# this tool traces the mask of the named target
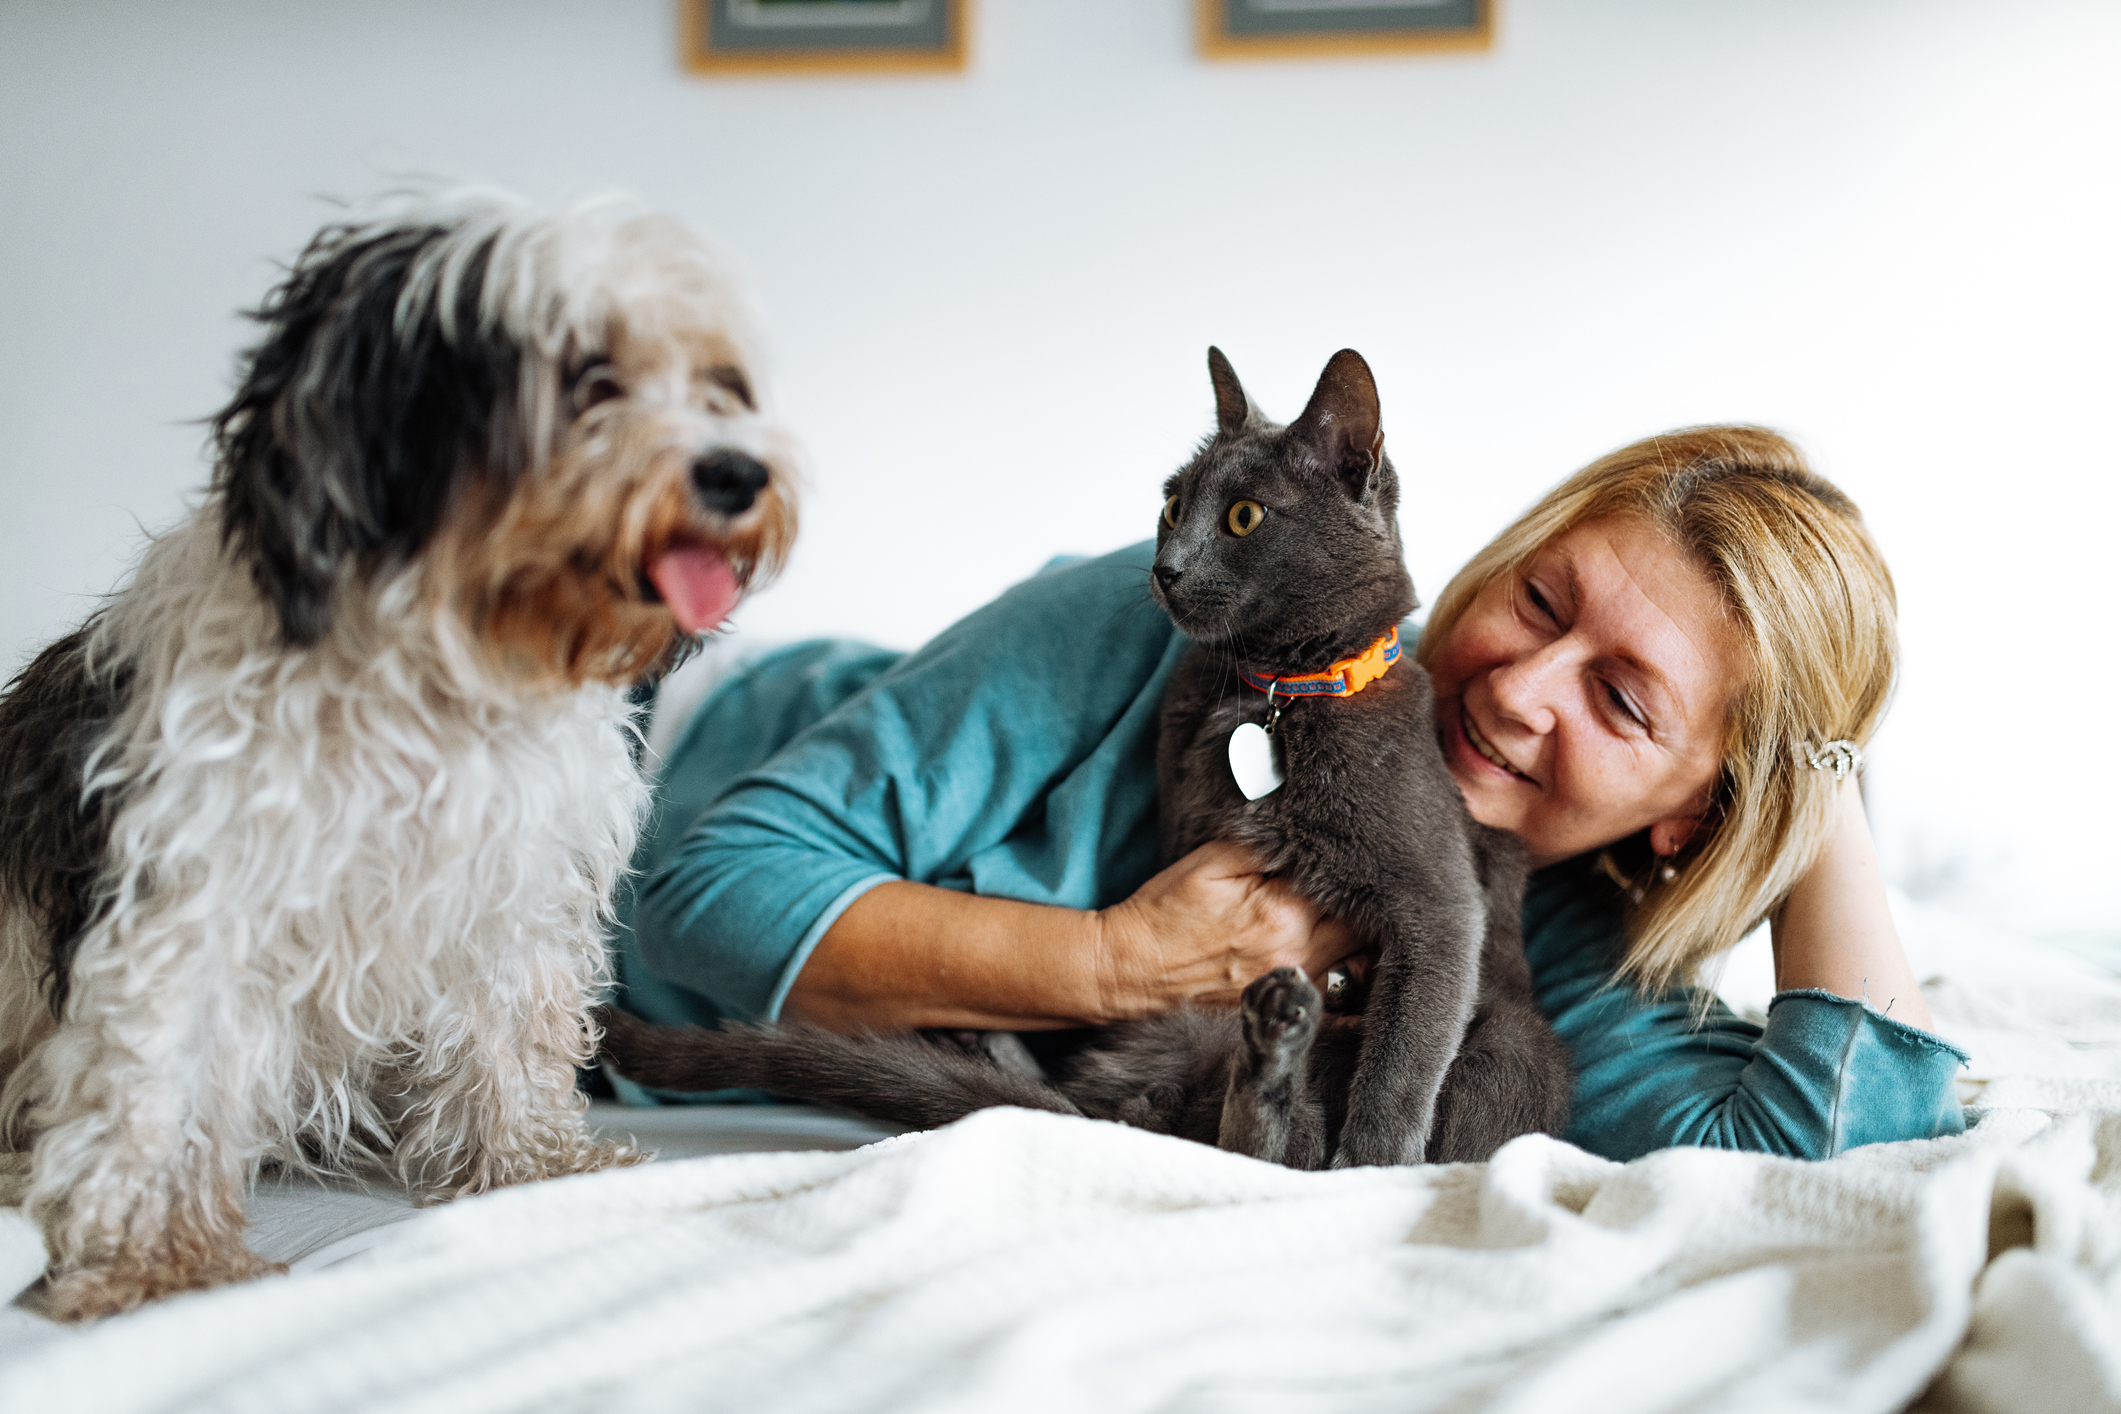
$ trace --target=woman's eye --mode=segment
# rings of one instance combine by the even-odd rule
[[[1614,686],[1607,684],[1605,690],[1614,707],[1626,718],[1639,727],[1647,726],[1643,719],[1624,695]]]
[[[1529,601],[1536,611],[1549,619],[1553,619],[1553,611],[1548,601],[1535,584],[1528,580],[1525,584],[1525,591]]]
[[[1229,528],[1234,535],[1241,537],[1248,535],[1259,526],[1264,517],[1265,510],[1257,501],[1241,500],[1232,504],[1226,519]]]
[[[1168,497],[1163,510],[1162,518],[1167,526],[1176,529],[1178,525],[1178,518],[1180,503],[1180,498],[1175,494]]]

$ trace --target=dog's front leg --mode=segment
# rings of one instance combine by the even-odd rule
[[[577,1086],[577,1067],[589,1064],[594,1052],[587,968],[556,958],[515,979],[516,985],[467,985],[453,999],[461,1040],[446,1051],[427,1054],[420,1098],[403,1119],[395,1164],[407,1186],[440,1196],[459,1196],[497,1187],[640,1161],[646,1156],[632,1145],[599,1143],[589,1134],[585,1120],[587,1101]]]
[[[244,1244],[245,1192],[251,1161],[260,1149],[256,1097],[245,1088],[256,1058],[237,1054],[242,1040],[210,1025],[188,1004],[159,1015],[148,999],[119,1014],[103,1011],[93,990],[78,984],[72,1015],[97,1018],[65,1024],[34,1052],[17,1078],[34,1095],[24,1119],[35,1134],[26,1206],[45,1232],[51,1260],[45,1304],[52,1316],[69,1322],[115,1314],[173,1293],[252,1278],[281,1268],[255,1256]]]

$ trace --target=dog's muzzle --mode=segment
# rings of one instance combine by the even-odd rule
[[[691,475],[694,487],[701,499],[709,508],[726,516],[735,516],[750,508],[759,493],[771,480],[771,473],[763,463],[741,451],[724,448],[705,453],[694,462]]]

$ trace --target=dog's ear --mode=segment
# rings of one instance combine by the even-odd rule
[[[1365,360],[1353,349],[1342,349],[1330,359],[1304,411],[1288,431],[1309,441],[1352,499],[1367,500],[1374,480],[1385,467],[1380,407],[1374,379]]]
[[[1216,398],[1218,435],[1232,435],[1250,426],[1266,423],[1266,419],[1244,390],[1230,362],[1218,347],[1211,346],[1208,351],[1208,366]]]
[[[319,235],[254,315],[267,336],[247,357],[237,394],[213,422],[224,537],[249,560],[257,586],[276,611],[289,643],[312,644],[328,631],[334,589],[348,573],[362,574],[416,555],[432,537],[458,484],[473,474],[512,478],[527,462],[517,344],[481,316],[480,299],[495,239],[490,229],[471,238],[443,223],[334,227]]]

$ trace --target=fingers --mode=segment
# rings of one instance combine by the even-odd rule
[[[1200,846],[1173,866],[1174,870],[1184,871],[1215,879],[1226,879],[1260,875],[1260,866],[1249,850],[1234,841],[1216,839]]]
[[[1316,905],[1296,893],[1286,881],[1261,875],[1256,858],[1241,845],[1221,839],[1204,844],[1151,879],[1129,899],[1102,912],[1100,934],[1114,1015],[1147,1014],[1187,1004],[1215,1007],[1235,1005],[1247,984],[1278,967],[1293,967],[1317,979],[1359,945],[1351,930],[1338,920],[1322,919]]]
[[[1348,924],[1338,919],[1322,919],[1311,933],[1300,965],[1307,975],[1317,979],[1361,950],[1363,941]]]
[[[1310,901],[1297,894],[1282,880],[1269,880],[1255,877],[1257,881],[1248,902],[1257,930],[1263,941],[1271,939],[1271,945],[1278,951],[1300,951],[1320,922],[1317,907]]]
[[[1233,977],[1239,988],[1276,967],[1294,967],[1318,983],[1334,967],[1362,949],[1363,939],[1344,920],[1322,916],[1317,903],[1296,893],[1284,880],[1260,880],[1253,934],[1260,942],[1244,959],[1242,980]]]

